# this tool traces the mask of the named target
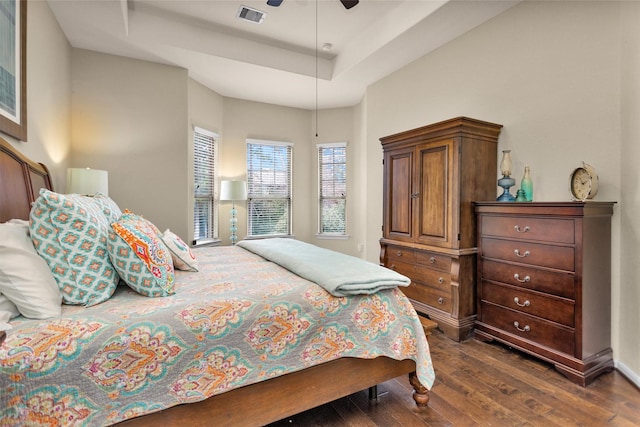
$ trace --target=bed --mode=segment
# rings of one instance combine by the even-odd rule
[[[418,406],[428,405],[428,389],[433,383],[433,370],[422,326],[410,303],[397,288],[351,297],[333,297],[319,286],[247,250],[234,246],[193,249],[199,263],[199,272],[175,271],[176,294],[161,298],[147,298],[120,284],[109,299],[91,307],[64,305],[60,317],[38,321],[21,316],[11,320],[12,329],[0,333],[0,425],[49,424],[60,418],[68,425],[206,425],[264,425],[406,374],[414,388],[413,398]],[[0,137],[0,223],[15,219],[27,219],[41,188],[54,190],[47,166],[29,160]],[[297,334],[301,329],[317,332],[309,335]],[[153,341],[154,352],[141,345]],[[91,391],[83,391],[82,384],[91,384]],[[217,306],[214,317],[209,304]]]

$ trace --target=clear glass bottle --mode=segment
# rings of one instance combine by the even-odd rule
[[[531,177],[530,167],[525,164],[524,175],[521,182],[521,189],[524,190],[526,200],[530,202],[533,201],[533,183]]]

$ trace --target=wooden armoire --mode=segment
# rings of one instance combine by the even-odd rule
[[[413,283],[402,290],[411,300],[416,310],[438,323],[438,327],[450,338],[459,341],[467,338],[474,325],[476,317],[476,222],[473,201],[495,199],[497,192],[497,142],[502,125],[460,117],[381,138],[384,155],[383,237],[381,241],[380,263],[409,277]]]

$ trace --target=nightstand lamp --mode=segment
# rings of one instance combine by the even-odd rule
[[[92,196],[98,193],[108,196],[108,172],[104,170],[85,168],[69,168],[67,171],[67,193],[72,194],[70,193]]]
[[[236,216],[237,212],[235,206],[235,201],[242,201],[247,199],[247,190],[245,181],[230,181],[221,181],[220,198],[221,201],[232,201],[232,205],[230,223],[231,223],[230,230],[231,234],[230,237],[232,245],[235,245],[237,241],[237,220]]]

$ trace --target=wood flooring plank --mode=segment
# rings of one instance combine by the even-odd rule
[[[412,398],[413,389],[405,375],[379,385],[379,392],[389,392],[373,401],[368,400],[367,389],[320,407],[270,425],[269,427],[301,426],[308,427],[486,427],[572,427],[576,426],[595,427],[640,427],[640,389],[617,371],[599,376],[586,388],[573,383],[557,371],[551,364],[497,343],[487,343],[472,339],[460,343],[451,340],[435,329],[428,338],[436,375],[428,406],[418,408]]]
[[[329,405],[345,420],[345,426],[354,427],[375,427],[378,425],[352,400],[351,395],[347,397],[336,401]],[[364,394],[363,390],[357,394]]]
[[[376,416],[371,418],[379,425],[386,425],[402,427],[405,426],[409,427],[419,425],[421,421],[412,411],[408,411],[401,403],[399,403],[395,396],[387,390],[387,382],[378,385],[378,391],[381,396],[374,400],[370,400],[367,395],[362,394],[352,395],[351,398],[359,405],[361,409],[370,408]]]
[[[565,403],[564,411],[569,418],[575,420],[576,425],[598,423],[604,424],[613,415],[610,411],[581,398],[577,398],[575,394],[582,394],[585,390],[580,386],[573,383],[553,369],[548,370],[540,377],[535,376],[520,363],[517,368],[509,371],[512,376],[521,383],[517,386],[521,388],[529,384],[536,383],[536,389],[530,391],[546,403],[555,407],[559,406],[559,400]],[[496,359],[495,355],[500,355],[500,352],[495,352],[495,344],[484,344],[485,348],[481,352],[473,345],[467,346],[462,350],[487,363],[500,363],[500,359]],[[508,354],[507,359],[512,362],[516,361],[513,355]],[[552,416],[562,415],[556,411]],[[537,375],[543,371],[536,371]]]

